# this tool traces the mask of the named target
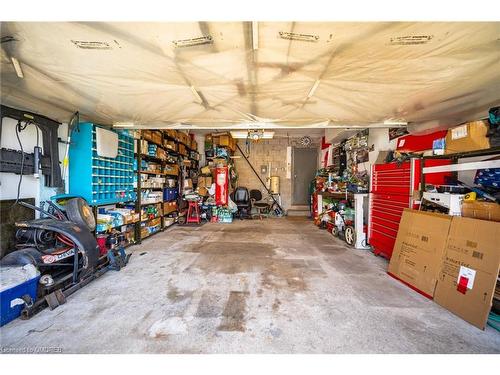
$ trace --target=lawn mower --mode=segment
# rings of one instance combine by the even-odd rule
[[[118,236],[113,236],[107,242],[108,250],[105,256],[99,257],[99,246],[93,234],[96,224],[92,210],[85,200],[79,197],[67,195],[58,195],[42,203],[39,208],[19,200],[18,204],[40,212],[42,218],[16,223],[16,250],[9,253],[0,260],[0,267],[24,266],[28,264],[34,265],[41,274],[36,301],[25,301],[26,305],[21,314],[25,318],[29,318],[48,305],[52,309],[66,302],[66,297],[101,275],[109,269],[118,270],[126,265],[130,256],[126,255]]]
[[[354,210],[348,207],[346,202],[342,201],[338,203],[337,210],[335,213],[334,224],[331,232],[333,236],[343,238],[348,245],[354,246],[356,241],[356,233],[354,227]]]

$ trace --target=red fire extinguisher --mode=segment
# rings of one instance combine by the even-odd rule
[[[228,174],[228,167],[221,167],[216,169],[215,183],[216,187],[215,198],[217,206],[224,206],[228,204],[228,180],[229,182]]]

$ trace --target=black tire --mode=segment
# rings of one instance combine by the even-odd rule
[[[38,263],[42,263],[42,255],[37,249],[33,248],[26,248],[20,250],[14,251],[8,254],[0,260],[0,266],[24,266],[28,264],[37,265]]]
[[[73,198],[68,200],[65,206],[66,216],[67,214],[68,219],[76,224],[87,228],[91,231],[95,230],[96,224],[95,218],[91,208],[84,199],[80,198]]]
[[[335,224],[332,229],[332,232],[331,232],[334,237],[339,237],[339,231],[337,226]]]

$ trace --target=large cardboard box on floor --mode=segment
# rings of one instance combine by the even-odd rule
[[[434,301],[480,329],[484,329],[492,303],[500,262],[500,223],[496,222],[462,217],[453,217],[450,228],[441,271],[439,275],[434,297]]]
[[[393,252],[388,269],[388,273],[429,298],[433,298],[442,262],[449,228],[451,223],[452,217],[448,215],[420,211],[409,209],[405,209],[402,216]]]
[[[486,135],[488,130],[488,122],[486,121],[477,121],[471,122],[449,129],[446,136],[445,143],[445,154],[450,154],[454,153],[486,149],[490,147],[489,139]]]

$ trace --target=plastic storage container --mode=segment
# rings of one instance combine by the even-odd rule
[[[25,305],[24,303],[17,303],[16,299],[22,299],[23,296],[29,296],[33,302],[36,300],[37,292],[37,287],[40,276],[39,272],[34,269],[30,271],[26,271],[26,267],[7,267],[2,270],[2,288],[0,292],[0,327],[19,317]],[[12,283],[15,286],[8,286],[4,289],[6,283],[12,284],[5,280],[9,277],[3,272],[10,272],[6,268],[17,269],[23,273],[15,276],[16,281]]]
[[[163,193],[163,200],[166,201],[172,201],[177,199],[178,197],[178,192],[177,188],[164,188]]]

